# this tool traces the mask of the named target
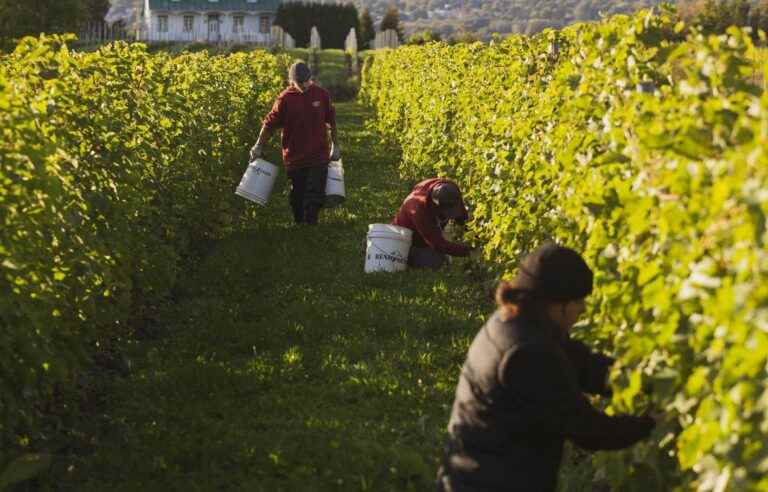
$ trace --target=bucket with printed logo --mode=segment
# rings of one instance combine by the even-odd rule
[[[331,208],[341,205],[345,200],[345,194],[344,171],[341,159],[330,162],[328,166],[325,195],[325,206]]]
[[[236,194],[263,206],[266,205],[275,183],[278,173],[278,167],[265,160],[259,158],[250,163],[236,189]]]
[[[392,272],[403,271],[407,268],[407,264],[413,233],[410,229],[390,224],[370,224],[367,236],[367,242],[365,268],[365,273],[378,272]]]

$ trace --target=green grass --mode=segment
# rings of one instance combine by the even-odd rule
[[[316,77],[320,85],[328,89],[334,99],[344,101],[352,99],[356,96],[358,89],[358,80],[350,77],[345,51],[338,49],[319,50],[317,57],[319,69]]]
[[[282,50],[282,52],[288,54],[291,58],[295,59],[299,59],[304,61],[308,61],[309,54],[309,50],[306,48],[296,48],[294,49],[288,49]]]
[[[462,260],[443,271],[364,275],[364,242],[368,223],[388,222],[412,183],[402,182],[395,173],[396,155],[375,145],[376,137],[363,129],[364,111],[354,103],[338,104],[348,195],[345,207],[325,212],[318,227],[294,226],[289,215],[284,177],[280,180],[268,206],[260,210],[250,229],[213,244],[201,262],[182,278],[174,300],[156,314],[156,338],[130,344],[123,349],[128,375],[113,382],[104,400],[87,419],[94,433],[89,450],[62,450],[56,455],[52,473],[38,480],[38,490],[108,491],[248,491],[431,490],[457,376],[469,342],[491,309],[487,293],[466,276]]]
[[[349,101],[355,98],[358,91],[358,79],[349,77],[345,51],[337,48],[317,51],[317,62],[314,66],[315,78],[319,85],[327,89],[335,101]],[[302,60],[312,65],[310,58],[310,50],[305,48],[282,50],[294,60]]]
[[[322,82],[328,85],[337,85],[345,83],[349,75],[346,60],[346,56],[343,50],[329,50],[321,50],[318,54],[320,69],[319,77]]]
[[[318,57],[321,63],[328,64],[343,64],[346,56],[345,51],[341,49],[326,49],[318,51]]]

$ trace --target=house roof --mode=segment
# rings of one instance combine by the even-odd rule
[[[253,11],[257,12],[268,11],[276,11],[281,0],[258,0],[254,1],[238,0],[218,0],[214,1],[208,0],[149,0],[149,4],[150,10],[157,11],[211,11],[224,12],[228,11],[247,12]]]

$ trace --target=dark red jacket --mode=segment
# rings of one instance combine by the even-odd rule
[[[417,247],[428,247],[442,253],[454,256],[467,256],[471,250],[468,246],[450,242],[444,238],[440,224],[440,219],[437,208],[430,198],[431,192],[438,184],[452,181],[438,177],[419,182],[403,203],[391,224],[414,230],[412,246]],[[468,216],[466,208],[462,201],[464,216],[458,220],[467,220]]]
[[[324,165],[329,162],[330,149],[327,134],[327,125],[335,126],[335,109],[331,102],[329,93],[320,87],[313,84],[304,93],[292,86],[286,89],[279,95],[270,112],[263,120],[263,125],[270,130],[282,128],[282,154],[284,163],[287,168],[297,168]]]

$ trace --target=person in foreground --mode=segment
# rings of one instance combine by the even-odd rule
[[[329,161],[334,161],[340,158],[334,107],[331,102],[329,93],[314,83],[309,67],[304,62],[297,62],[290,67],[289,74],[290,85],[278,97],[269,113],[265,118],[257,141],[250,152],[251,161],[262,156],[264,146],[276,129],[282,128],[282,156],[291,184],[290,203],[296,223],[317,224],[320,210],[325,200],[325,190]],[[329,151],[328,136],[330,130],[332,147]]]
[[[437,490],[443,492],[497,491],[548,492],[556,490],[558,472],[566,439],[587,450],[614,450],[628,447],[649,436],[655,426],[654,418],[637,416],[609,416],[592,406],[583,393],[610,396],[606,375],[614,359],[590,351],[585,345],[570,338],[569,333],[584,309],[584,298],[592,292],[593,274],[579,254],[571,249],[549,243],[525,257],[514,280],[500,283],[497,292],[498,309],[475,337],[461,371],[448,429],[450,435],[438,475]]]
[[[391,224],[413,230],[413,239],[408,261],[410,267],[439,269],[446,261],[446,255],[457,256],[468,256],[471,250],[469,246],[448,241],[443,235],[443,228],[450,219],[462,224],[468,220],[468,213],[463,201],[461,191],[453,181],[440,178],[432,178],[418,183],[404,201]]]

